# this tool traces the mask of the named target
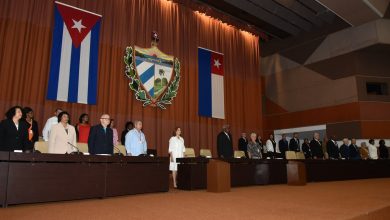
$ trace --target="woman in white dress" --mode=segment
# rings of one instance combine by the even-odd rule
[[[177,188],[177,165],[176,158],[180,158],[184,157],[185,147],[184,143],[184,139],[181,136],[181,128],[177,127],[174,132],[174,136],[171,137],[169,141],[169,151],[168,149],[170,156],[170,165],[169,169],[173,172],[172,173],[174,188]]]
[[[77,151],[73,146],[76,146],[76,135],[75,128],[67,122],[69,122],[69,114],[66,112],[61,112],[58,116],[58,124],[52,126],[49,134],[48,153],[59,154],[72,153],[70,152]]]

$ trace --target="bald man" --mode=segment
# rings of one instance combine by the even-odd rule
[[[100,124],[91,127],[89,136],[88,141],[88,145],[89,153],[93,155],[94,154],[113,154],[113,133],[112,129],[107,126],[110,124],[110,116],[107,114],[103,114],[100,118]]]

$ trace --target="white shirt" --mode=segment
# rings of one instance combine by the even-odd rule
[[[378,158],[377,147],[371,144],[368,144],[369,156],[370,160],[371,159],[377,160]]]
[[[46,123],[43,129],[42,133],[44,141],[48,141],[49,139],[50,129],[51,131],[52,126],[58,124],[58,117],[56,116],[52,116],[54,117],[49,118]]]
[[[184,157],[185,147],[184,143],[184,139],[182,137],[176,138],[178,137],[174,136],[170,138],[169,143],[169,153],[172,155],[174,162],[176,158],[180,158]]]
[[[272,141],[269,139],[268,139],[266,143],[266,147],[268,152],[274,152],[274,149]]]

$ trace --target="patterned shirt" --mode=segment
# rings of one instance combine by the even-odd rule
[[[259,143],[250,141],[248,144],[247,151],[248,149],[248,154],[250,154],[252,158],[257,159],[261,159],[262,157],[261,151],[261,147],[260,147]]]

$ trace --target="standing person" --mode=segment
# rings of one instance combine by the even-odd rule
[[[250,135],[250,142],[249,140],[247,148],[248,150],[248,155],[250,159],[261,159],[262,157],[261,148],[259,143],[257,143],[257,134],[253,132]]]
[[[286,158],[285,152],[288,151],[289,146],[287,145],[289,145],[287,140],[286,138],[286,134],[282,134],[282,138],[283,139],[279,140],[278,145],[279,143],[279,150],[281,154],[282,157],[285,158]]]
[[[34,119],[34,114],[33,110],[29,107],[25,107],[23,110],[23,118],[25,123],[26,123],[28,130],[28,141],[29,143],[28,150],[32,150],[34,147],[35,141],[36,143],[39,139],[38,123]]]
[[[304,142],[302,145],[302,150],[305,156],[305,159],[312,159],[312,155],[309,142],[308,138],[306,138],[305,137]]]
[[[290,140],[289,145],[289,150],[292,151],[298,152],[301,151],[300,148],[299,134],[296,132],[293,133],[293,138]]]
[[[7,111],[5,115],[6,115],[6,119],[2,120],[0,124],[0,151],[5,151],[24,150],[29,147],[28,136],[28,129],[26,123],[21,122],[22,115],[22,108],[19,106],[14,106]]]
[[[170,163],[169,168],[172,172],[172,176],[173,180],[174,188],[177,188],[177,165],[176,158],[180,158],[184,157],[185,147],[184,143],[184,139],[181,136],[181,128],[177,127],[173,133],[173,136],[170,138],[169,143],[169,147],[168,152],[170,155]]]
[[[119,138],[117,129],[115,127],[115,122],[113,118],[112,120],[111,118],[110,123],[108,127],[110,127],[112,129],[113,133],[113,146],[117,146],[119,143]]]
[[[389,154],[388,149],[386,145],[384,140],[383,139],[379,141],[379,158],[383,159],[387,159],[389,158]]]
[[[45,125],[42,132],[43,139],[44,141],[48,141],[49,139],[49,134],[53,125],[58,124],[58,116],[62,111],[63,110],[59,108],[55,110],[54,115],[46,121]]]
[[[378,155],[377,148],[374,144],[375,144],[375,142],[372,138],[371,140],[370,138],[368,146],[369,155],[369,159],[376,160],[378,159]]]
[[[228,125],[224,125],[221,132],[218,134],[217,139],[217,148],[218,156],[221,158],[232,158],[233,156],[232,137],[230,133],[230,126]]]
[[[324,154],[322,148],[322,143],[320,141],[320,134],[317,132],[315,132],[313,136],[313,140],[310,143],[310,147],[313,159],[322,159],[324,158]]]
[[[141,154],[146,154],[147,152],[147,144],[145,136],[143,132],[142,131],[142,122],[140,121],[135,121],[134,124],[134,128],[126,134],[126,139],[125,146],[127,151],[127,155],[130,156],[137,156]]]
[[[349,147],[349,153],[350,159],[354,160],[358,160],[361,159],[358,147],[356,144],[356,140],[357,139],[353,138],[351,140],[351,145]]]
[[[57,154],[61,154],[70,153],[74,151],[75,151],[79,150],[75,147],[77,143],[76,138],[76,133],[75,128],[71,125],[69,123],[70,116],[69,115],[66,111],[62,111],[62,112],[58,114],[58,123],[52,126],[50,131],[48,147],[48,153]]]
[[[76,131],[78,135],[78,142],[83,143],[88,143],[88,139],[91,127],[89,124],[89,115],[85,113],[82,113],[79,118],[79,122],[76,126]]]
[[[91,127],[91,128],[88,140],[88,150],[90,154],[113,154],[114,145],[113,144],[113,133],[112,129],[108,126],[110,122],[110,116],[107,114],[103,114],[100,118],[100,124]]]
[[[134,125],[132,121],[128,121],[127,123],[126,121],[125,129],[122,131],[121,136],[121,141],[122,145],[125,145],[126,135],[128,132],[134,128]]]
[[[340,147],[340,154],[342,159],[348,159],[350,158],[349,151],[349,139],[347,138],[343,138],[343,143]]]
[[[267,157],[271,158],[272,160],[274,157],[274,155],[276,151],[276,143],[274,139],[274,135],[270,133],[269,138],[266,142]]]
[[[333,134],[329,140],[328,139],[327,146],[327,150],[328,156],[330,160],[336,160],[340,158],[340,152],[338,144],[335,139],[336,139],[336,136],[334,135]]]
[[[247,148],[248,142],[246,135],[246,134],[244,131],[241,135],[241,136],[238,142],[238,149],[241,151],[245,152],[245,156],[248,158]]]
[[[363,160],[365,160],[369,159],[369,152],[368,148],[366,144],[366,142],[362,142],[359,150],[360,155],[362,159]]]

